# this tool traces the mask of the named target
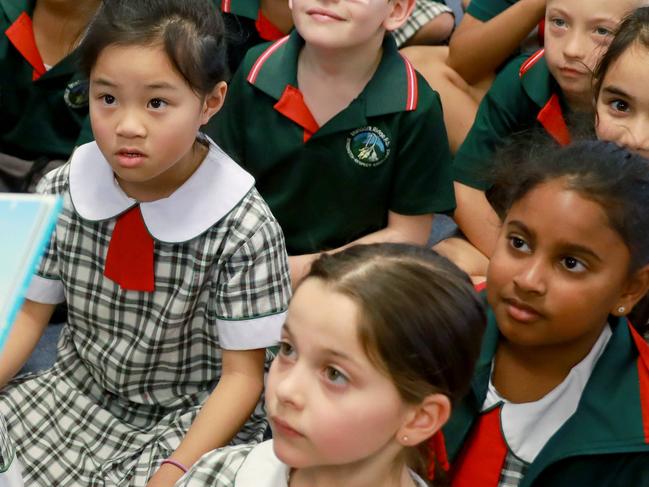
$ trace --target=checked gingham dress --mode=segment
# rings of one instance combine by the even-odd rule
[[[221,375],[221,349],[262,349],[277,342],[291,291],[282,230],[253,186],[254,180],[211,142],[207,157],[192,176],[168,198],[139,205],[146,228],[154,239],[155,292],[125,290],[103,275],[105,258],[117,216],[138,204],[119,189],[109,165],[94,142],[77,148],[69,163],[47,175],[39,187],[43,192],[62,194],[65,205],[44,258],[26,295],[30,300],[46,303],[68,302],[68,320],[59,339],[57,361],[50,370],[14,379],[0,394],[0,413],[4,416],[24,472],[25,486],[35,487],[145,486],[148,478],[177,447]],[[259,441],[266,427],[261,398],[256,410],[231,443],[236,444]]]

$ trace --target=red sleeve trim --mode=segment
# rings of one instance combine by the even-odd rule
[[[535,53],[522,64],[519,71],[519,76],[521,77],[535,65],[544,55],[544,47]]]
[[[418,102],[418,86],[416,72],[410,61],[403,56],[401,56],[404,61],[406,70],[407,84],[407,88],[406,111],[412,111],[416,110]]]
[[[639,354],[637,363],[639,382],[639,389],[642,415],[643,427],[645,443],[649,444],[649,346],[629,322],[629,328]]]
[[[251,69],[247,78],[247,81],[254,84],[261,69],[264,64],[272,54],[288,41],[289,37],[288,35],[274,43],[266,49],[253,65]]]

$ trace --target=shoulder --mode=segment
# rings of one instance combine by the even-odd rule
[[[70,164],[69,162],[47,173],[39,182],[36,189],[36,192],[44,194],[64,194],[69,188],[69,176]]]
[[[176,486],[179,487],[203,487],[207,485],[214,487],[227,487],[234,485],[235,478],[237,473],[248,456],[253,449],[253,445],[243,445],[222,448],[209,452],[201,457],[183,477]]]

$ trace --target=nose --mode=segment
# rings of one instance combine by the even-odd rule
[[[521,291],[532,294],[543,295],[547,290],[545,272],[546,274],[546,264],[540,256],[532,256],[532,258],[527,259],[521,263],[521,267],[514,276],[513,281],[516,287]]]
[[[139,115],[135,109],[123,109],[116,127],[116,131],[117,135],[127,138],[145,137],[146,133],[146,128]]]
[[[641,153],[645,158],[649,152],[649,117],[636,117],[633,121],[628,124],[619,143],[633,152]]]
[[[586,46],[583,37],[584,37],[576,28],[570,32],[567,33],[567,37],[565,42],[563,51],[566,58],[574,60],[581,60],[585,58],[585,54]]]
[[[287,406],[300,411],[304,406],[305,400],[305,394],[307,383],[307,374],[306,367],[298,361],[290,367],[283,370],[271,370],[271,374],[275,375],[275,394],[279,403],[286,407]]]

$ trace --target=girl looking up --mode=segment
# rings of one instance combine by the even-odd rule
[[[0,384],[6,384],[26,359],[41,334],[56,303],[67,300],[69,316],[59,343],[58,358],[52,370],[11,381],[0,394],[0,406],[25,471],[25,485],[68,487],[86,485],[171,486],[203,453],[222,445],[260,440],[266,427],[259,401],[263,386],[265,348],[277,341],[291,290],[281,229],[252,185],[254,179],[198,131],[221,106],[225,95],[226,58],[222,20],[210,0],[106,0],[80,46],[81,64],[90,79],[90,116],[96,141],[79,147],[67,164],[46,176],[40,190],[62,195],[65,204],[52,239],[31,286],[0,363]]]
[[[339,253],[320,257],[297,289],[283,328],[279,354],[269,372],[266,402],[273,433],[273,440],[254,446],[226,448],[206,454],[177,485],[184,487],[287,487],[324,485],[352,487],[426,486],[445,463],[441,437],[436,434],[447,419],[452,405],[459,401],[467,389],[484,327],[483,308],[467,277],[448,261],[428,249],[402,244],[375,244],[351,247]],[[432,455],[435,459],[434,469],[425,468]]]
[[[596,131],[599,138],[615,142],[647,158],[649,157],[649,92],[646,88],[649,78],[649,7],[643,7],[636,10],[622,22],[609,48],[602,58],[595,72],[596,120]]]
[[[452,487],[478,486],[485,487],[595,486],[648,485],[649,476],[649,347],[625,318],[649,288],[649,204],[646,197],[649,186],[649,166],[644,159],[608,142],[588,141],[564,149],[544,150],[542,154],[503,168],[497,183],[508,190],[503,198],[506,215],[487,274],[488,325],[470,392],[457,408],[444,432],[452,461]]]

